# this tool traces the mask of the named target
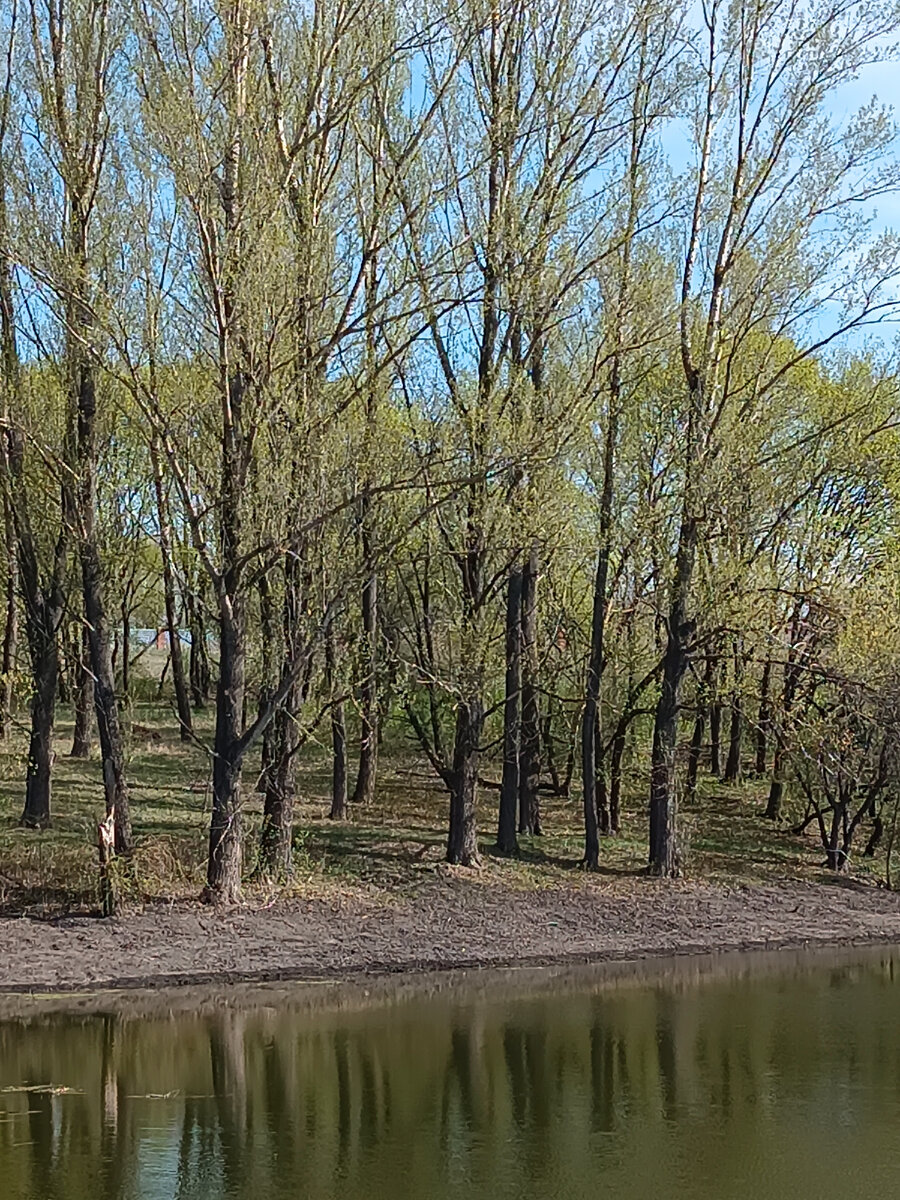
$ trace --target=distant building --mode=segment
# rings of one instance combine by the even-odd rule
[[[152,647],[158,650],[167,651],[169,647],[169,638],[168,631],[163,628],[154,629],[150,628],[137,628],[130,631],[131,641],[133,645],[144,647]],[[179,632],[179,639],[185,646],[190,646],[191,642],[190,631],[182,628]]]

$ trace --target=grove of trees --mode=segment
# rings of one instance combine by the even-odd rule
[[[297,755],[313,730],[331,729],[336,820],[376,795],[384,725],[402,729],[448,789],[447,860],[475,866],[481,827],[511,856],[521,834],[540,834],[542,795],[569,795],[584,831],[583,866],[595,870],[620,824],[625,780],[643,780],[649,871],[670,877],[682,870],[678,805],[690,803],[701,773],[768,780],[767,817],[817,828],[830,866],[842,870],[857,847],[892,846],[900,791],[900,609],[898,591],[897,365],[888,329],[900,310],[900,240],[879,218],[878,204],[900,188],[897,128],[877,98],[855,110],[846,101],[869,66],[890,58],[900,19],[896,0],[624,0],[3,0],[0,114],[0,411],[5,615],[0,718],[8,735],[27,694],[29,741],[22,823],[40,830],[52,820],[53,727],[60,692],[76,706],[76,754],[87,755],[95,713],[106,807],[121,857],[133,849],[128,762],[129,643],[136,624],[159,625],[171,645],[167,670],[183,738],[195,739],[195,710],[214,705],[207,899],[237,900],[245,866],[279,879],[291,873]],[[262,826],[247,827],[245,765],[261,753]]]

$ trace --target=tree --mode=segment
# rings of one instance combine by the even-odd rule
[[[794,5],[781,0],[762,6],[742,3],[732,8],[714,0],[703,9],[703,26],[696,43],[704,64],[696,82],[692,137],[696,158],[685,182],[692,196],[681,285],[679,330],[684,387],[679,529],[671,554],[662,685],[655,716],[650,795],[649,865],[654,874],[678,874],[675,762],[682,684],[698,629],[692,610],[696,558],[714,491],[721,440],[731,418],[749,421],[783,380],[840,335],[881,317],[893,305],[888,283],[896,274],[897,248],[889,238],[851,256],[865,229],[862,205],[896,184],[896,167],[887,154],[891,134],[879,109],[865,109],[843,129],[823,114],[828,97],[866,62],[879,56],[881,39],[898,25],[897,9],[824,0],[799,16]],[[755,379],[736,379],[736,365],[749,336],[761,328],[769,332],[770,348]],[[830,329],[815,325],[810,314],[840,298],[841,307]],[[794,340],[794,352],[782,361],[775,351],[787,335]],[[713,244],[710,271],[702,271],[701,247]]]

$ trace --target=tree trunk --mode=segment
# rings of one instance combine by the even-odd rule
[[[598,815],[600,835],[606,835],[610,834],[610,818],[607,783],[605,757],[603,751],[601,718],[598,710],[594,731],[595,743],[595,754],[596,770],[595,774],[596,806]]]
[[[276,625],[274,605],[270,581],[266,573],[262,573],[257,584],[259,607],[261,646],[261,681],[258,698],[258,712],[262,713],[270,703],[279,683],[279,672],[284,669],[284,656],[290,643],[285,638],[289,635],[286,627],[287,617],[283,617],[283,643],[280,656],[276,641]],[[259,778],[257,784],[257,791],[268,795],[272,772],[276,770],[281,744],[280,716],[276,716],[269,724],[262,738]],[[285,588],[285,615],[287,610],[287,599],[288,583],[286,577]],[[292,564],[285,564],[289,571],[295,573]],[[246,711],[246,694],[244,705]]]
[[[730,713],[729,747],[724,776],[725,783],[737,783],[741,776],[741,758],[743,723],[741,692],[743,668],[743,660],[740,646],[736,643],[733,656],[734,674]]]
[[[102,762],[106,813],[114,812],[116,853],[121,856],[130,855],[133,846],[128,792],[125,774],[125,754],[114,683],[110,634],[102,602],[100,561],[93,535],[81,538],[80,550],[85,614],[94,684],[94,700]]]
[[[101,913],[104,918],[115,916],[117,901],[114,877],[110,869],[115,855],[115,830],[114,813],[108,813],[106,817],[97,824],[97,844],[99,856],[99,867],[101,906]]]
[[[47,828],[51,821],[51,779],[53,756],[52,745],[58,677],[58,654],[55,635],[32,645],[33,693],[31,703],[31,725],[27,771],[25,804],[20,823],[27,828]]]
[[[24,451],[20,437],[9,428],[11,412],[20,402],[20,365],[17,342],[15,308],[11,262],[4,254],[0,259],[0,416],[3,428],[0,432],[0,462],[7,575],[6,584],[6,615],[4,632],[2,698],[0,710],[3,738],[8,737],[12,713],[14,674],[17,639],[17,611],[20,559],[22,553],[21,528],[16,519],[15,504],[27,501],[27,490],[22,481]],[[7,202],[7,164],[5,148],[0,140],[0,244],[6,247],[8,235]],[[8,109],[11,92],[7,91],[4,107]],[[7,125],[4,119],[0,127],[5,132]],[[37,564],[35,560],[35,581],[37,585]],[[13,79],[9,77],[6,84],[11,87]]]
[[[378,626],[377,603],[377,578],[372,559],[371,539],[368,524],[370,520],[370,498],[364,496],[363,551],[369,572],[362,593],[362,610],[364,645],[364,665],[365,673],[360,692],[361,708],[361,735],[358,771],[353,797],[353,803],[369,803],[374,800],[378,742],[378,694],[377,679],[378,661],[377,632]]]
[[[347,737],[343,702],[338,702],[332,709],[331,725],[332,739],[332,801],[329,816],[335,820],[345,820],[348,815],[348,782]]]
[[[721,767],[721,731],[722,709],[718,694],[714,694],[709,710],[710,720],[710,772],[715,777],[720,777],[722,772]]]
[[[260,867],[275,877],[286,878],[292,873],[293,818],[296,783],[296,758],[300,743],[299,715],[306,697],[308,679],[299,676],[304,594],[296,554],[287,554],[283,564],[284,586],[282,626],[283,659],[279,686],[288,685],[288,689],[270,727],[274,733],[269,742],[270,761],[265,773],[266,792],[260,850]]]
[[[772,775],[767,803],[764,815],[769,820],[777,821],[781,818],[785,778],[785,768],[786,748],[779,739],[774,751]]]
[[[293,812],[296,787],[296,755],[299,739],[296,711],[299,706],[299,688],[294,685],[270,724],[274,734],[271,740],[272,761],[266,775],[266,787],[263,818],[260,840],[259,864],[262,871],[272,877],[282,880],[288,879],[292,873]]]
[[[689,752],[686,783],[687,794],[692,798],[696,796],[699,765],[705,729],[706,707],[702,700],[700,700],[695,718]]]
[[[798,634],[800,617],[799,611],[796,607],[791,621],[790,646],[787,660],[784,665],[781,711],[781,727],[777,728],[770,790],[764,815],[766,819],[777,821],[781,819],[786,771],[790,742],[790,732],[794,702],[799,679],[799,667],[794,646]]]
[[[29,489],[25,469],[25,437],[10,419],[19,402],[20,365],[17,347],[11,270],[8,259],[0,254],[0,360],[3,388],[2,405],[3,429],[0,435],[0,458],[3,470],[3,498],[8,561],[12,545],[15,560],[9,568],[8,589],[16,576],[21,585],[26,632],[31,666],[31,727],[22,825],[45,828],[51,820],[51,777],[53,757],[52,743],[59,670],[57,635],[65,604],[63,585],[69,546],[69,523],[62,512],[50,571],[42,578],[39,562],[39,551],[31,523]],[[6,239],[6,173],[0,176],[0,234]],[[11,633],[8,609],[6,637]]]
[[[616,734],[612,744],[610,774],[609,808],[610,833],[616,835],[620,832],[621,824],[621,801],[622,763],[627,740],[627,734],[626,730],[620,730]]]
[[[537,610],[537,584],[539,572],[538,550],[536,545],[531,549],[522,572],[521,619],[521,674],[522,678],[519,786],[519,831],[537,835],[542,834],[539,789],[541,769],[541,741],[538,681]]]
[[[767,746],[770,718],[770,698],[771,660],[767,659],[764,665],[761,679],[759,708],[755,733],[755,772],[757,776],[765,776],[767,763]]]
[[[602,674],[605,666],[605,645],[607,593],[611,547],[615,460],[618,432],[620,391],[620,360],[622,308],[628,281],[629,240],[626,240],[619,300],[617,346],[610,375],[609,411],[604,446],[603,484],[601,493],[599,530],[600,540],[594,584],[589,658],[581,736],[582,752],[582,780],[585,833],[585,847],[582,865],[589,870],[597,870],[599,863],[600,814],[598,810],[598,779],[603,778],[605,787],[605,767],[602,761],[602,711],[600,703]],[[633,190],[629,229],[633,228],[634,194]]]
[[[863,857],[873,857],[881,843],[884,835],[884,821],[880,814],[875,814],[873,818],[873,827],[863,852]]]
[[[724,782],[733,783],[739,782],[741,775],[741,753],[743,722],[740,702],[735,698],[730,709],[729,749],[724,776]]]
[[[586,695],[581,724],[582,778],[583,807],[585,838],[582,866],[589,870],[597,870],[599,866],[599,838],[600,822],[597,804],[597,740],[596,731],[599,720],[599,702],[603,655],[606,583],[608,572],[608,552],[602,543],[598,556],[594,587],[590,650],[586,686]]]
[[[24,438],[18,430],[11,428],[4,433],[3,458],[7,495],[13,515],[19,575],[24,600],[25,626],[31,665],[31,721],[25,802],[21,823],[27,827],[44,828],[51,821],[51,776],[53,757],[52,743],[59,670],[57,635],[64,606],[63,581],[68,548],[68,523],[62,519],[54,553],[52,570],[47,581],[42,581],[38,564],[37,549],[30,521],[27,484],[24,473]],[[6,307],[9,297],[3,285],[4,271],[0,265],[0,297],[3,313],[4,358],[16,364],[15,347],[8,344],[12,336]]]
[[[192,714],[181,644],[176,595],[176,583],[173,559],[171,529],[167,499],[165,492],[157,442],[155,437],[151,443],[151,459],[154,476],[160,551],[162,562],[164,597],[172,678],[175,694],[181,742],[192,741]]]
[[[826,848],[826,864],[829,869],[836,872],[844,872],[849,865],[850,845],[846,836],[842,839],[841,832],[846,820],[846,810],[841,803],[836,803],[833,812],[829,842]]]
[[[348,782],[347,737],[343,702],[334,700],[336,667],[334,637],[331,627],[326,631],[325,650],[326,685],[332,698],[331,718],[330,722],[332,743],[332,797],[329,818],[333,820],[345,820],[348,815]]]
[[[457,711],[453,767],[453,785],[451,790],[448,837],[446,858],[449,863],[470,866],[478,865],[480,860],[477,847],[476,814],[477,781],[481,738],[484,721],[484,708],[479,692],[460,700]]]
[[[514,855],[519,852],[516,831],[516,818],[519,799],[520,744],[521,662],[520,652],[521,640],[522,573],[521,567],[513,566],[508,579],[505,636],[505,655],[506,663],[505,686],[502,780],[498,818],[497,849],[500,854]]]
[[[849,861],[849,855],[841,846],[836,847],[829,847],[826,853],[826,865],[829,870],[840,873],[846,871]]]
[[[74,690],[77,685],[77,664],[79,660],[80,651],[75,640],[66,645],[66,639],[63,634],[60,638],[61,650],[58,657],[59,668],[58,672],[57,703],[66,705],[72,702]]]
[[[103,578],[97,532],[97,401],[95,371],[88,347],[92,337],[94,320],[90,300],[88,278],[88,240],[86,211],[73,202],[70,221],[71,249],[78,272],[78,284],[69,302],[70,339],[67,350],[75,431],[69,503],[76,522],[78,553],[81,568],[84,614],[88,632],[107,814],[114,812],[116,853],[127,856],[132,851],[132,834],[125,771],[125,758],[115,686],[110,629],[103,594]],[[129,646],[123,646],[123,656],[127,662]]]
[[[54,553],[52,569],[46,579],[42,579],[38,563],[38,551],[30,520],[28,488],[24,472],[24,436],[14,428],[8,428],[3,445],[3,464],[6,471],[15,528],[19,574],[24,602],[25,627],[31,666],[31,727],[26,783],[26,795],[21,824],[31,827],[45,827],[51,820],[51,774],[53,757],[52,742],[59,671],[57,635],[65,603],[63,582],[69,542],[69,525],[63,514]],[[4,341],[9,336],[4,302]],[[7,295],[0,285],[0,299]],[[0,282],[4,276],[0,265]]]
[[[194,709],[200,711],[205,708],[209,698],[211,677],[207,645],[207,636],[202,593],[198,590],[190,593],[188,597],[188,611],[190,634],[189,675],[192,699]]]
[[[225,594],[221,605],[220,640],[220,664],[216,698],[216,720],[213,768],[213,808],[210,826],[206,900],[230,904],[240,899],[242,868],[242,827],[241,779],[243,756],[241,745],[245,663],[242,609],[237,596]]]
[[[9,736],[13,711],[16,657],[18,637],[18,563],[15,528],[11,498],[4,489],[3,505],[4,509],[5,550],[7,573],[5,599],[5,619],[2,656],[2,681],[0,685],[0,738],[5,739]]]
[[[553,713],[548,700],[548,709],[542,719],[542,743],[544,750],[547,771],[550,777],[554,795],[562,796],[567,794],[564,785],[564,781],[560,774],[556,758],[556,741],[553,730]]]
[[[348,781],[347,736],[343,702],[338,702],[332,709],[331,725],[332,739],[332,801],[329,816],[335,820],[346,820],[348,815]]]
[[[677,804],[675,767],[681,684],[688,664],[689,648],[695,627],[687,612],[698,536],[696,519],[689,515],[687,496],[681,525],[667,626],[667,639],[660,695],[655,714],[651,767],[649,838],[649,865],[652,873],[668,877],[677,876],[680,872],[677,838]]]
[[[371,192],[369,213],[375,223],[368,233],[368,252],[364,272],[365,322],[365,418],[363,460],[363,484],[360,499],[360,530],[365,579],[361,599],[363,634],[363,677],[360,692],[361,720],[359,761],[352,801],[357,804],[368,804],[374,801],[379,740],[378,699],[378,579],[374,560],[372,490],[376,482],[375,464],[378,460],[377,433],[378,396],[378,347],[380,332],[378,322],[379,257],[375,242],[378,216],[383,210],[381,166],[385,149],[382,134],[378,133],[369,159]]]
[[[90,648],[88,632],[86,624],[82,623],[80,637],[80,648],[75,693],[73,742],[69,757],[86,760],[90,757],[91,745],[92,715],[94,704],[94,684],[90,666]]]
[[[125,609],[122,614],[122,642],[123,646],[122,661],[122,694],[126,702],[130,696],[130,637],[131,629],[129,612]]]
[[[457,703],[452,767],[450,773],[450,799],[446,861],[466,866],[479,866],[476,825],[477,780],[484,720],[484,649],[481,616],[485,601],[484,578],[485,556],[485,535],[480,517],[484,510],[485,498],[481,481],[470,485],[463,551],[457,555],[462,587],[462,624],[460,650],[460,695]],[[483,461],[482,447],[478,447],[478,461]]]

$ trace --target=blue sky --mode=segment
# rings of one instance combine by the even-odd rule
[[[843,86],[835,93],[832,111],[836,118],[847,117],[871,100],[873,96],[896,110],[900,108],[900,62],[878,64],[866,67],[861,73],[859,79]],[[900,229],[900,194],[880,198],[877,206],[880,226]]]

